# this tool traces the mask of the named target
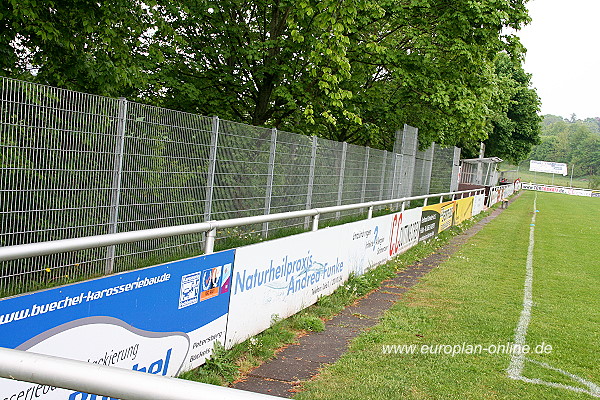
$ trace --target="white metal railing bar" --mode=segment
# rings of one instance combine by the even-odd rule
[[[585,188],[570,186],[564,186],[549,184],[538,183],[532,182],[524,182],[521,184],[526,185],[532,185],[550,187],[554,188],[571,189],[589,192],[596,192],[599,190],[593,189]]]
[[[114,399],[131,400],[212,400],[216,399],[239,400],[258,400],[281,399],[277,397],[225,387],[156,375],[120,368],[106,366],[80,361],[4,348],[0,348],[0,377],[73,390],[77,392],[107,396]]]
[[[123,400],[142,400],[159,399],[182,400],[197,400],[218,398],[231,399],[277,399],[277,397],[195,382],[143,373],[126,369],[110,367],[79,361],[4,348],[0,348],[0,377],[46,385]],[[205,250],[206,254],[212,252],[216,230],[246,225],[303,217],[313,217],[313,230],[317,230],[320,215],[368,207],[368,218],[372,217],[374,207],[401,203],[403,211],[407,202],[422,199],[426,205],[429,198],[437,198],[442,202],[445,197],[455,199],[459,196],[484,193],[484,189],[467,190],[361,203],[298,211],[206,222],[201,223],[126,232],[12,246],[0,248],[0,261],[115,245],[125,243],[207,231]]]
[[[398,199],[377,201],[296,211],[212,221],[199,223],[116,233],[18,245],[4,247],[0,247],[0,261],[4,261],[95,248],[160,238],[196,233],[207,232],[204,253],[209,254],[214,251],[214,242],[216,235],[216,230],[303,217],[313,217],[312,231],[317,230],[320,215],[363,208],[369,208],[368,218],[371,218],[373,207],[418,200],[439,197],[441,203],[445,197],[466,193],[481,193],[484,189],[472,189],[462,191],[407,197]]]

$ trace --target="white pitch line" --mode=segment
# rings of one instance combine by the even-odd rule
[[[523,307],[517,327],[515,331],[515,347],[522,349],[525,344],[528,326],[531,318],[532,298],[533,272],[533,260],[534,238],[537,204],[537,192],[536,194],[533,206],[533,214],[530,227],[529,242],[526,266],[526,273],[524,291]],[[521,376],[523,369],[526,355],[522,352],[514,352],[511,357],[511,361],[508,368],[508,374],[510,378],[517,379]]]
[[[546,363],[527,358],[526,361],[536,364],[550,370],[557,372],[566,376],[577,382],[578,382],[587,387],[587,390],[581,387],[579,387],[552,382],[548,382],[537,378],[533,379],[521,376],[519,380],[531,383],[540,384],[552,387],[565,389],[590,395],[594,397],[600,397],[600,387],[597,385],[578,376],[561,369],[553,367]]]
[[[546,363],[533,360],[525,357],[524,352],[514,352],[511,356],[511,361],[507,370],[509,378],[529,383],[539,384],[551,387],[564,389],[586,394],[600,398],[600,387],[595,384],[569,372],[552,366]],[[526,274],[524,288],[524,292],[523,307],[517,327],[515,330],[515,347],[522,349],[526,342],[527,331],[531,318],[531,311],[533,303],[532,293],[533,277],[533,258],[535,225],[537,210],[537,192],[534,199],[532,221],[531,219],[528,251],[526,265]],[[528,378],[522,375],[525,361],[533,363],[548,369],[562,374],[587,387],[587,389],[583,388],[554,382],[550,382],[539,379]]]

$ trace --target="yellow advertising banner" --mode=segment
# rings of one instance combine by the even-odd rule
[[[452,201],[430,205],[423,207],[423,217],[431,219],[430,227],[435,229],[436,233],[441,232],[451,227],[453,223],[454,208],[455,202]],[[428,232],[423,232],[424,235]]]
[[[454,220],[454,225],[459,225],[464,221],[472,217],[474,197],[471,197],[460,199],[455,201]]]

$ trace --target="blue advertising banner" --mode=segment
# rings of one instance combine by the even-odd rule
[[[158,374],[172,376],[200,365],[211,354],[215,340],[224,345],[231,281],[231,272],[234,259],[234,250],[201,256],[70,285],[0,300],[0,346]],[[27,398],[28,393],[36,393],[45,399],[86,399],[86,394],[46,387],[36,389],[39,385],[1,379],[0,384],[0,398]]]

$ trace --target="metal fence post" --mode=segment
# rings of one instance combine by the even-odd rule
[[[209,164],[207,174],[207,180],[205,194],[204,221],[209,221],[211,218],[213,194],[214,190],[214,181],[216,168],[217,154],[218,143],[219,127],[219,117],[214,116],[212,122],[212,127],[210,148],[209,157]]]
[[[371,148],[367,146],[365,150],[365,158],[363,172],[363,177],[361,195],[360,202],[363,203],[365,202],[366,192],[367,180],[369,164],[370,149]],[[363,210],[361,208],[361,214]]]
[[[214,251],[214,247],[216,236],[216,229],[214,228],[205,233],[206,234],[204,248],[204,254],[209,255],[207,254],[212,254]]]
[[[392,175],[390,196],[388,200],[390,200],[394,198],[396,173],[397,158],[397,154],[393,152],[392,171]]]
[[[309,170],[309,177],[307,189],[306,208],[308,211],[312,206],[312,201],[314,182],[315,170],[317,147],[317,136],[312,136],[312,141],[311,158]],[[310,216],[305,218],[304,228],[307,229],[309,228],[310,220]]]
[[[416,161],[416,155],[418,147],[418,129],[414,127],[404,124],[402,132],[402,142],[399,148],[399,153],[402,154],[402,159],[400,171],[400,178],[401,184],[396,195],[398,197],[410,197],[413,191],[413,185]]]
[[[274,170],[276,149],[277,137],[277,129],[273,128],[271,131],[270,152],[268,170],[268,171],[265,200],[265,206],[264,215],[270,214],[272,194],[273,181],[274,177]],[[269,222],[263,222],[262,235],[265,239],[268,236]]]
[[[403,155],[395,153],[394,156],[393,168],[392,185],[390,200],[395,198],[395,195],[397,198],[396,188],[397,184],[396,182],[397,178],[398,158],[399,156],[400,158],[400,165],[402,165]],[[395,204],[394,207],[396,207]]]
[[[431,182],[432,171],[434,155],[435,147],[435,143],[430,144],[432,145],[425,151],[424,171],[425,187],[424,194],[430,194]],[[426,158],[429,157],[429,159]]]
[[[460,183],[458,179],[459,178],[460,164],[460,157],[461,149],[457,147],[454,147],[453,162],[450,190],[452,192],[457,191]]]
[[[337,204],[338,206],[342,204],[343,190],[346,159],[347,151],[347,142],[343,142],[342,152],[342,156],[340,166],[340,172],[338,189],[338,193]],[[336,219],[340,218],[341,213],[338,211],[336,214]]]
[[[124,98],[119,98],[118,121],[113,174],[110,213],[110,217],[108,233],[116,233],[118,229],[119,210],[121,189],[123,164],[124,142],[126,129],[127,107],[127,100]],[[116,247],[114,245],[107,247],[105,270],[105,274],[111,274],[114,270]]]
[[[384,190],[385,181],[387,165],[387,158],[388,152],[384,150],[384,155],[383,159],[381,177],[380,181],[379,200],[383,200],[383,196]]]

